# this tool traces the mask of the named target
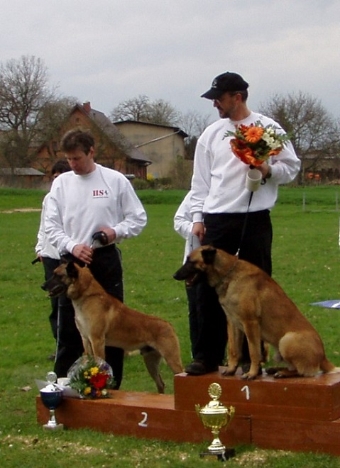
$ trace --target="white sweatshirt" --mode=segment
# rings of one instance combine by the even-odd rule
[[[192,229],[193,225],[192,218],[190,211],[191,204],[190,203],[191,196],[191,192],[187,192],[189,193],[186,195],[174,216],[174,230],[179,234],[186,240],[184,252],[184,256],[183,263],[185,262],[187,257],[191,251],[200,246],[199,240],[197,236],[192,235]]]
[[[57,248],[51,245],[47,238],[45,230],[45,224],[46,208],[50,194],[48,193],[44,198],[42,204],[42,209],[41,213],[40,224],[37,236],[37,243],[35,247],[35,251],[37,255],[39,255],[43,257],[47,257],[55,259],[59,259],[60,257]]]
[[[191,188],[192,193],[191,202],[191,211],[194,222],[200,222],[204,213],[245,213],[247,210],[250,193],[245,187],[245,181],[249,166],[237,158],[233,153],[230,146],[230,137],[223,137],[227,131],[235,131],[236,125],[243,124],[247,126],[260,120],[264,126],[272,124],[284,132],[276,122],[269,118],[257,113],[251,112],[250,116],[243,120],[234,122],[229,119],[221,119],[206,128],[200,137],[197,143],[194,161],[194,169]],[[289,183],[295,178],[300,168],[300,161],[297,157],[291,143],[287,142],[282,151],[276,156],[270,158],[268,162],[271,166],[272,177],[254,193],[249,212],[258,211],[272,208],[276,202],[279,184]]]
[[[83,244],[91,245],[92,234],[104,227],[110,227],[116,231],[116,244],[124,239],[136,236],[140,233],[146,224],[147,218],[145,211],[131,184],[124,175],[117,171],[96,164],[95,171],[85,175],[77,175],[72,171],[61,174],[52,184],[49,201],[47,206],[45,223],[47,236],[52,245],[56,247],[61,255],[72,251],[75,245]]]

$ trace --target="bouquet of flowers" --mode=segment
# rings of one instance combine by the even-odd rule
[[[69,380],[68,386],[79,392],[81,398],[95,399],[96,398],[105,398],[109,396],[108,389],[112,388],[114,384],[114,379],[112,369],[104,360],[94,356],[83,355],[72,365],[68,372],[67,376]]]
[[[241,161],[254,167],[258,166],[269,159],[269,157],[279,154],[285,144],[289,139],[289,135],[276,132],[279,129],[273,125],[269,125],[264,127],[259,120],[250,126],[240,125],[237,127],[235,132],[227,131],[223,138],[231,136],[233,137],[230,141],[231,148],[233,152]]]

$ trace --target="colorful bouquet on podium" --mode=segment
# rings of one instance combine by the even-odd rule
[[[76,361],[69,370],[67,376],[69,380],[68,385],[70,387],[78,392],[80,397],[89,399],[102,398],[107,398],[109,394],[108,390],[113,387],[115,382],[113,376],[112,369],[104,360],[94,356],[84,355]]]

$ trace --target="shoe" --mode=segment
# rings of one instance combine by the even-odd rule
[[[203,375],[209,373],[218,371],[219,366],[217,365],[209,365],[202,361],[194,361],[185,367],[185,372],[190,375]]]

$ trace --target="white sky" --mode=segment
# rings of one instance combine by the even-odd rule
[[[302,91],[317,99],[336,118],[340,118],[340,0],[95,0],[0,0],[0,62],[4,63],[10,59],[18,59],[23,55],[33,55],[42,59],[49,72],[50,87],[57,85],[60,95],[76,97],[80,102],[90,101],[93,108],[109,114],[121,101],[143,95],[152,99],[163,99],[182,112],[193,110],[216,119],[217,115],[210,101],[199,97],[209,88],[214,77],[222,72],[231,71],[239,73],[250,83],[248,104],[255,111],[275,94],[285,95]]]

